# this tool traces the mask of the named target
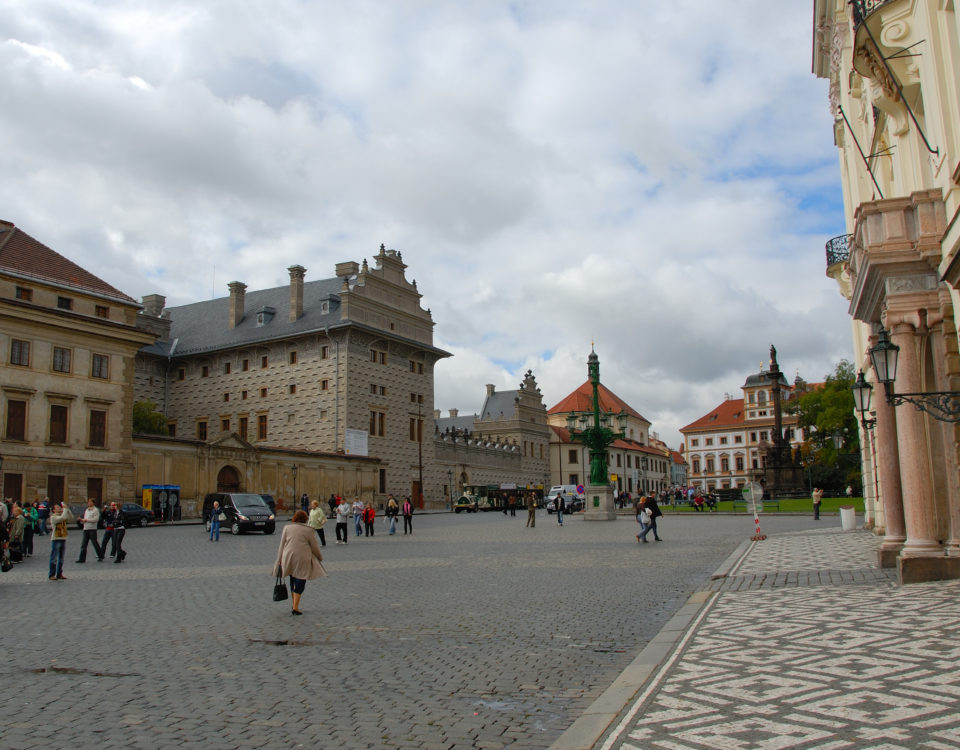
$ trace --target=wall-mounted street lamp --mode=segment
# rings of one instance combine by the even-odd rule
[[[960,392],[953,391],[943,392],[922,392],[897,394],[894,389],[900,347],[890,341],[888,331],[881,327],[876,344],[869,351],[872,365],[877,376],[877,380],[884,385],[885,393],[888,404],[895,406],[905,403],[913,404],[917,410],[925,412],[939,421],[955,423],[960,421]],[[856,398],[859,381],[853,387]]]

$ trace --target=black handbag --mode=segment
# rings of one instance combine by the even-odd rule
[[[286,585],[283,581],[281,575],[278,574],[273,591],[273,601],[285,601],[288,597],[288,593]]]
[[[8,572],[13,568],[13,564],[9,558],[4,554],[0,560],[0,571],[4,572]]]
[[[15,563],[23,561],[23,556],[22,547],[20,542],[10,542],[8,550],[10,560]]]

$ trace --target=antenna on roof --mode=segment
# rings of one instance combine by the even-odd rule
[[[215,279],[216,267],[214,263],[213,268],[213,273],[211,285],[211,299],[215,298]]]

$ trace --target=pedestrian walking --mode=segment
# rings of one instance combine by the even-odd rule
[[[126,520],[124,512],[120,506],[115,515],[113,521],[114,525],[112,541],[113,547],[110,554],[114,556],[114,564],[119,564],[124,562],[127,553],[123,548],[123,544],[126,528]]]
[[[655,541],[662,541],[658,533],[657,519],[663,515],[658,503],[653,493],[651,493],[646,502],[646,507],[650,512],[650,529],[653,533]]]
[[[823,494],[823,490],[819,488],[814,488],[812,495],[814,518],[814,520],[820,520],[820,508]]]
[[[641,532],[636,535],[638,542],[647,543],[647,535],[651,528],[652,512],[646,506],[647,499],[640,495],[635,506],[635,513],[636,519],[641,528]]]
[[[51,549],[49,569],[49,580],[66,580],[62,573],[63,564],[65,555],[65,545],[68,535],[68,525],[74,518],[67,504],[55,503],[48,520],[52,531],[51,538]]]
[[[306,581],[326,576],[326,572],[322,564],[322,553],[314,530],[307,525],[308,515],[301,510],[293,514],[292,523],[283,528],[273,574],[278,577],[285,575],[290,579],[292,615],[303,615],[299,608]]]
[[[347,522],[352,510],[351,505],[339,497],[339,503],[336,507],[336,525],[335,530],[336,534],[337,544],[348,544]]]
[[[116,502],[111,502],[107,509],[104,510],[102,514],[105,531],[100,544],[101,550],[105,552],[107,548],[107,542],[111,541],[110,556],[115,558],[116,550],[116,545],[114,531],[118,512]]]
[[[388,502],[386,510],[386,515],[389,520],[389,535],[394,535],[396,531],[396,525],[397,517],[399,514],[399,507],[394,497],[391,495]]]
[[[352,509],[355,531],[355,535],[359,537],[363,532],[363,526],[362,528],[365,507],[363,501],[356,497],[352,505]]]
[[[562,527],[563,525],[563,515],[565,508],[565,503],[564,498],[562,493],[556,496],[555,503],[556,514],[557,514],[558,525]]]
[[[313,500],[311,504],[308,521],[309,526],[314,529],[321,542],[321,546],[326,546],[325,537],[323,528],[327,521],[327,517],[324,513],[318,500]]]
[[[374,536],[375,528],[375,520],[376,512],[372,501],[367,504],[363,511],[363,522],[365,529],[365,535],[369,537]]]
[[[308,494],[305,491],[300,498],[300,504],[301,508],[305,513],[309,513],[309,507],[310,507]]]
[[[219,502],[215,500],[211,509],[209,523],[210,521],[210,541],[214,541],[219,542],[221,520],[222,513]]]
[[[536,494],[530,491],[527,495],[527,506],[528,514],[526,527],[532,528],[535,527],[536,513]]]
[[[76,564],[84,564],[86,560],[86,552],[88,544],[92,542],[98,561],[103,561],[103,553],[97,539],[97,533],[100,516],[100,512],[93,498],[88,498],[87,503],[87,507],[82,517],[83,525],[83,533],[80,552]]]
[[[402,506],[402,510],[404,529],[404,536],[408,533],[412,534],[412,523],[413,507],[410,498],[406,497]]]
[[[511,493],[508,500],[508,505],[511,518],[516,516],[517,499],[515,494]]]
[[[340,498],[331,493],[330,497],[327,502],[330,510],[330,517],[334,517],[336,514],[336,509],[339,502]]]

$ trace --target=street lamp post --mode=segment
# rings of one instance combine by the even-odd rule
[[[870,442],[871,450],[872,471],[874,482],[874,503],[879,503],[879,487],[876,444],[874,430],[877,422],[876,418],[868,418],[867,414],[871,413],[871,404],[873,387],[866,381],[863,371],[860,370],[856,381],[852,387],[853,395],[856,409],[859,413],[862,427]]]
[[[571,440],[584,444],[590,451],[590,476],[587,507],[584,516],[585,520],[615,520],[616,516],[613,501],[613,495],[610,484],[607,460],[607,449],[616,440],[624,437],[627,417],[623,410],[616,416],[619,431],[612,430],[613,416],[611,412],[601,414],[599,402],[599,359],[592,349],[588,359],[588,372],[592,387],[592,425],[588,426],[589,417],[586,413],[579,416],[572,410],[566,420]]]

